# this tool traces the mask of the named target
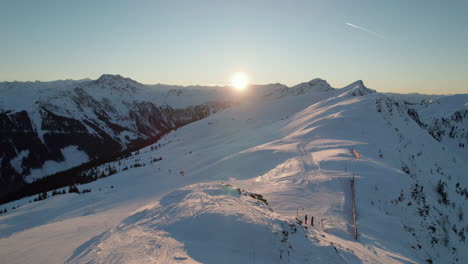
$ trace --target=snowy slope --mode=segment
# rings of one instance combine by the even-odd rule
[[[256,195],[229,186],[218,184],[202,184],[187,187],[170,193],[162,197],[157,205],[139,212],[123,220],[121,224],[91,241],[87,246],[77,250],[68,262],[73,263],[215,263],[221,262],[226,263],[309,263],[313,262],[334,263],[341,261],[340,256],[328,245],[322,246],[317,239],[311,243],[308,239],[311,233],[297,222],[274,213],[264,201],[258,199]]]
[[[289,89],[279,86],[263,99],[246,94],[237,98],[238,104],[167,134],[153,146],[143,148],[130,157],[100,166],[97,170],[108,174],[111,168],[118,170],[116,174],[79,187],[92,189],[91,193],[58,195],[39,202],[29,203],[30,197],[4,205],[10,211],[0,216],[0,263],[63,263],[240,263],[426,263],[464,263],[468,261],[466,235],[468,228],[464,213],[468,211],[465,149],[454,152],[442,141],[436,140],[425,127],[418,124],[406,103],[369,90],[359,81],[340,89],[334,89],[316,80]],[[351,183],[354,174],[358,238],[354,240]],[[304,220],[304,214],[314,217],[314,226],[306,225],[295,219]]]

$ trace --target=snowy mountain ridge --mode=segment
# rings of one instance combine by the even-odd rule
[[[50,82],[6,82],[0,83],[0,115],[3,142],[0,179],[3,184],[0,194],[13,190],[29,182],[103,156],[108,152],[120,151],[139,144],[143,141],[162,134],[171,129],[205,117],[245,97],[254,98],[296,96],[306,93],[320,94],[335,90],[325,80],[317,79],[289,88],[281,84],[254,85],[240,97],[228,87],[197,87],[190,89],[175,86],[155,85],[148,86],[118,75],[104,74],[96,80],[87,79],[76,81],[70,80]],[[365,89],[362,83],[356,83],[361,89]],[[19,134],[18,130],[25,131]]]

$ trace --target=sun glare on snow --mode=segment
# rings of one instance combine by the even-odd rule
[[[235,73],[232,78],[231,83],[234,88],[239,91],[245,90],[248,84],[248,78],[246,74],[242,72],[237,72],[239,73]]]

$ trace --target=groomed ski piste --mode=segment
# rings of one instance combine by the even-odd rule
[[[359,81],[341,89],[331,89],[321,81],[314,80],[291,88],[289,93],[263,98],[246,94],[238,98],[237,103],[222,111],[171,132],[154,145],[143,148],[130,157],[100,166],[101,171],[110,166],[117,168],[118,173],[85,185],[79,185],[78,189],[92,189],[89,193],[57,195],[38,202],[28,202],[35,197],[29,197],[0,206],[10,211],[0,216],[0,263],[466,263],[468,259],[467,243],[464,237],[468,230],[466,197],[457,190],[468,187],[466,150],[455,150],[436,140],[405,113],[404,106],[375,91],[368,89]],[[354,178],[357,225],[357,240],[354,231],[351,182]],[[453,108],[466,110],[466,100],[441,101]],[[442,201],[437,189],[441,179],[445,184],[444,191],[449,202]],[[308,224],[303,223],[306,213],[309,218]],[[314,216],[314,225],[309,224]]]

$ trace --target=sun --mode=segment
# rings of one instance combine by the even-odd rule
[[[248,84],[248,79],[247,75],[243,72],[238,72],[234,74],[232,78],[231,83],[234,88],[239,91],[242,91],[246,89]]]

